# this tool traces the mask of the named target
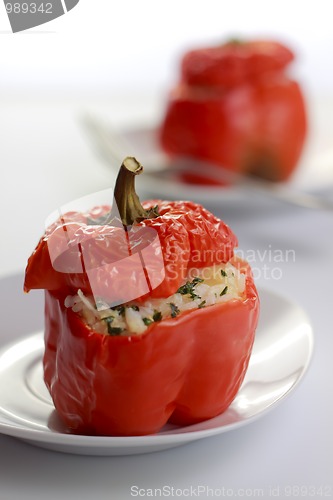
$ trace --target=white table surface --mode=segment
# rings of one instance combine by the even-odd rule
[[[168,487],[186,493],[191,486],[193,499],[199,485],[206,486],[206,494],[200,498],[209,497],[207,488],[217,489],[220,497],[250,497],[255,498],[288,497],[289,487],[295,487],[293,497],[318,498],[333,496],[333,404],[332,400],[333,364],[332,305],[333,251],[333,214],[293,207],[268,199],[245,199],[241,202],[212,202],[209,208],[231,225],[239,238],[239,246],[244,252],[255,251],[258,284],[289,297],[305,309],[312,323],[315,336],[315,351],[310,368],[302,382],[292,394],[272,411],[249,425],[224,434],[166,451],[143,455],[118,457],[95,457],[70,455],[40,449],[0,434],[0,500],[35,499],[131,499],[131,485],[143,488],[149,498],[149,489]],[[37,291],[25,297],[21,290],[26,261],[44,228],[44,221],[48,214],[70,200],[104,188],[113,182],[113,174],[92,152],[77,124],[76,118],[85,106],[100,112],[107,110],[117,124],[148,122],[159,116],[158,99],[139,99],[135,96],[122,99],[109,97],[98,101],[32,101],[14,99],[1,103],[0,126],[1,139],[0,162],[1,167],[0,202],[2,221],[0,259],[1,315],[14,318],[0,328],[0,345],[42,328],[42,295]],[[277,250],[286,256],[291,249],[294,257],[275,263],[271,253]],[[316,130],[317,145],[326,141]],[[325,111],[325,130],[332,114]],[[311,487],[317,488],[317,494],[310,497]],[[308,496],[296,487],[308,488]],[[333,198],[333,190],[327,187]]]

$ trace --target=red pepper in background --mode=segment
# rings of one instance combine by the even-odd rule
[[[105,206],[82,215],[76,212],[66,214],[49,228],[28,261],[25,280],[25,291],[35,288],[45,288],[45,330],[44,379],[59,414],[70,430],[84,434],[117,435],[142,435],[158,432],[168,420],[179,425],[187,425],[216,416],[225,410],[233,400],[244,378],[250,357],[259,311],[259,299],[248,264],[233,256],[237,239],[227,225],[202,207],[191,202],[145,202],[142,207],[134,191],[134,175],[141,172],[141,167],[134,159],[125,159],[115,188],[115,197],[127,242],[117,232],[120,228],[113,225],[114,213]],[[91,284],[87,268],[100,270],[97,281],[99,298],[106,300],[114,299],[115,288],[109,274],[116,265],[121,272],[121,262],[128,258],[127,249],[131,249],[133,255],[143,255],[147,245],[153,244],[150,259],[146,264],[144,276],[149,277],[149,266],[162,251],[164,270],[164,280],[141,297],[167,297],[176,292],[186,277],[186,271],[193,266],[199,268],[230,262],[247,276],[244,297],[205,307],[200,307],[166,319],[157,318],[142,334],[120,335],[105,335],[92,330],[78,313],[65,306],[66,297],[77,293],[79,287],[88,293],[96,290],[96,283]],[[134,279],[126,285],[134,290],[137,281],[140,277],[139,269],[133,269]],[[156,247],[153,233],[141,233],[146,228],[155,230],[161,245]]]
[[[305,103],[300,86],[286,74],[287,67],[294,58],[293,53],[286,47],[274,41],[252,41],[246,42],[232,41],[221,46],[198,49],[185,54],[182,61],[180,83],[171,93],[160,132],[161,144],[165,151],[171,155],[191,157],[211,162],[242,174],[250,174],[274,181],[283,181],[289,178],[296,167],[304,144],[307,129]]]

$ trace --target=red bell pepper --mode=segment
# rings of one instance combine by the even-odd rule
[[[65,305],[66,296],[76,294],[79,287],[89,293],[94,292],[96,283],[91,286],[87,269],[102,268],[97,283],[105,283],[97,289],[103,300],[114,300],[114,291],[109,295],[109,274],[112,267],[120,265],[114,254],[120,256],[120,262],[127,258],[114,224],[114,210],[103,207],[84,214],[70,212],[48,228],[28,262],[25,280],[25,291],[35,288],[45,288],[45,330],[44,379],[59,414],[71,431],[86,434],[113,435],[142,435],[158,432],[167,421],[182,425],[187,425],[216,416],[227,408],[235,397],[245,375],[252,348],[259,310],[259,299],[249,267],[246,263],[235,257],[233,251],[237,241],[231,230],[220,220],[200,206],[190,202],[145,202],[142,207],[134,192],[133,175],[141,170],[133,170],[133,159],[124,162],[115,190],[115,199],[127,238],[128,247],[136,254],[144,255],[145,245],[142,229],[147,228],[156,230],[161,247],[152,246],[151,260],[162,251],[164,266],[164,281],[138,298],[139,302],[151,297],[168,297],[177,291],[186,278],[185,271],[195,266],[200,269],[229,261],[247,277],[243,297],[205,307],[201,303],[197,308],[164,318],[158,317],[141,334],[123,334],[115,330],[105,335],[93,330],[80,314]],[[134,268],[133,288],[139,272]],[[149,261],[144,274],[149,277]],[[149,232],[148,247],[153,240]]]
[[[307,125],[304,99],[299,85],[286,74],[287,67],[294,58],[293,53],[286,47],[274,41],[252,41],[246,42],[232,41],[221,46],[198,49],[186,53],[182,61],[180,82],[171,93],[160,133],[162,147],[171,155],[178,155],[205,160],[242,174],[251,174],[273,181],[282,181],[288,179],[296,167],[305,141]]]

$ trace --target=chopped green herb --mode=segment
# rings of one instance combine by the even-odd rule
[[[225,270],[223,269],[221,269],[221,273],[222,277],[227,277],[227,274]]]
[[[204,280],[198,277],[196,277],[190,282],[188,281],[177,290],[177,293],[179,293],[183,295],[189,295],[193,299],[200,298],[194,291],[194,287],[199,283],[203,282]]]
[[[201,283],[205,280],[199,277],[195,277],[192,281],[192,284],[195,285],[199,283]]]
[[[220,296],[222,296],[226,294],[228,290],[228,286],[225,286],[223,290],[221,291]]]
[[[198,308],[202,308],[205,307],[206,303],[205,299],[204,301],[201,302],[198,306]]]
[[[111,324],[113,322],[114,318],[114,316],[109,316],[102,319],[108,324]]]
[[[124,328],[118,327],[112,327],[108,325],[108,333],[112,336],[117,336],[121,334],[124,330]]]
[[[129,307],[136,311],[139,311],[139,306],[135,305],[133,305],[129,306]]]
[[[157,322],[162,320],[162,313],[159,311],[155,310],[153,316],[154,323],[155,322]]]
[[[125,306],[121,305],[113,307],[110,309],[117,311],[120,316],[124,316],[125,312]]]
[[[114,327],[113,328],[112,323],[114,319],[113,315],[103,319],[107,324],[108,334],[112,336],[116,336],[121,334],[124,330],[123,328],[119,327]]]
[[[180,311],[178,307],[173,303],[168,304],[170,305],[171,311],[171,317],[174,318],[180,313]]]
[[[148,326],[153,323],[153,320],[149,318],[146,317],[142,319],[142,320],[146,326]]]
[[[177,291],[177,293],[179,293],[183,295],[190,294],[192,291],[191,283],[190,282],[186,282],[185,284],[180,287]]]

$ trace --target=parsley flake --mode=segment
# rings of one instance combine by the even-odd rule
[[[183,295],[189,295],[192,299],[193,300],[200,297],[195,293],[194,288],[197,284],[202,282],[204,281],[202,278],[196,277],[191,281],[193,282],[188,281],[177,290],[177,293],[179,293]]]
[[[128,306],[131,308],[135,311],[139,311],[139,306],[135,305],[130,305],[132,306]]]
[[[155,310],[153,316],[154,323],[155,322],[157,322],[162,320],[162,313],[159,311]]]
[[[168,304],[170,305],[171,311],[171,317],[174,318],[180,313],[180,311],[178,307],[173,303]]]
[[[228,290],[228,286],[225,286],[223,290],[221,291],[220,296],[222,296],[226,294]]]
[[[192,284],[195,285],[199,283],[201,283],[205,280],[199,277],[195,277],[192,281]]]
[[[115,311],[117,311],[120,316],[124,316],[125,312],[125,306],[121,305],[117,306],[110,308]]]
[[[113,328],[112,323],[114,319],[114,316],[110,316],[102,319],[107,323],[108,334],[112,336],[116,336],[121,334],[124,330],[123,328],[119,327],[114,327]]]

